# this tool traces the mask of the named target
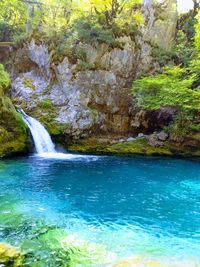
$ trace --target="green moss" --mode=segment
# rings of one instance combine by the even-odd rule
[[[0,77],[1,75],[0,84],[0,145],[0,157],[8,154],[20,152],[24,151],[27,149],[28,139],[27,134],[28,132],[26,124],[23,121],[21,117],[16,111],[10,99],[5,95],[7,87],[8,87],[10,83],[9,76],[4,70],[2,65],[0,63]]]
[[[77,239],[77,236],[68,233],[65,229],[46,224],[43,220],[34,218],[21,212],[19,200],[11,194],[0,198],[0,202],[3,204],[0,207],[1,217],[0,215],[1,237],[5,242],[19,244],[20,250],[0,243],[0,263],[6,263],[6,266],[36,266],[45,267],[47,266],[52,267],[56,266],[71,267],[82,266],[86,267],[99,266],[104,266],[106,262],[108,262],[113,254],[109,252],[107,252],[104,246],[87,242],[86,241]],[[14,265],[9,265],[11,258]],[[19,262],[22,265],[18,265]]]
[[[119,143],[119,144],[113,145],[109,148],[107,150],[113,153],[128,154],[137,154],[156,155],[173,155],[167,147],[153,147],[149,145],[148,144],[146,140],[146,139],[141,138],[143,139],[138,139],[134,141],[130,142]]]
[[[49,99],[44,99],[39,102],[38,103],[38,107],[46,109],[48,109],[52,107],[53,107],[52,101]]]
[[[23,82],[24,86],[33,89],[31,90],[35,90],[36,89],[35,85],[34,85],[32,80],[27,78],[24,78]]]
[[[26,255],[26,262],[33,262],[31,266],[56,266],[71,267],[82,266],[86,267],[99,266],[103,266],[107,260],[108,263],[109,258],[112,254],[106,251],[106,250],[102,245],[92,244],[82,240],[78,240],[76,236],[68,234],[64,229],[60,228],[50,227],[46,226],[41,232],[39,228],[38,230],[32,233],[32,238],[27,238],[22,245],[22,248]]]
[[[46,112],[41,115],[39,119],[40,121],[45,127],[51,135],[59,135],[63,133],[63,128],[62,124],[61,124],[56,121],[55,122],[55,117],[58,115],[54,112]]]
[[[81,141],[77,144],[73,144],[68,147],[67,149],[71,151],[77,151],[87,153],[85,152],[90,153],[121,154],[134,154],[155,155],[172,155],[172,153],[168,147],[153,147],[149,145],[148,144],[146,140],[142,138],[140,139],[135,140],[131,142],[125,142],[113,144],[103,143],[99,142],[98,139],[92,138]]]
[[[0,151],[0,156],[3,156],[8,154],[22,152],[27,150],[28,144],[28,129],[26,125],[23,121],[20,114],[17,113],[10,99],[2,94],[2,97],[0,101],[0,144],[1,142]]]
[[[58,110],[56,106],[54,105],[50,99],[43,99],[38,103],[36,111],[32,114],[32,116],[38,118],[38,119],[45,127],[51,135],[61,135],[65,133],[70,126],[70,124],[64,123],[60,123],[55,120],[58,115]]]
[[[0,243],[0,264],[3,264],[0,266],[5,266],[22,267],[23,265],[23,255],[21,254],[19,249],[11,246],[4,243]]]

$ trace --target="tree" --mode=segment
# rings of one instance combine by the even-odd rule
[[[192,86],[196,79],[196,75],[188,72],[188,70],[179,66],[172,67],[166,67],[164,73],[153,76],[144,77],[138,80],[133,83],[133,93],[139,106],[145,109],[151,110],[155,110],[161,107],[166,106],[176,107],[183,111],[194,111],[200,110],[200,90],[193,90]]]
[[[197,55],[200,56],[200,11],[199,11],[196,17],[197,21],[197,22],[195,26],[195,47]]]
[[[91,0],[91,3],[95,11],[98,16],[104,16],[107,25],[110,26],[111,26],[116,18],[124,11],[131,10],[132,7],[136,4],[142,2],[139,0],[99,0]]]
[[[200,3],[200,1],[198,0],[192,0],[193,2],[194,8],[194,12],[197,13]]]

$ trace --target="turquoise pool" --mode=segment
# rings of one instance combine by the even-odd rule
[[[38,222],[65,230],[76,239],[102,245],[118,259],[138,256],[152,258],[169,265],[176,262],[188,267],[200,264],[200,160],[165,158],[127,157],[103,156],[86,156],[81,158],[63,159],[43,158],[32,156],[25,158],[17,158],[0,161],[0,208],[1,212],[0,223],[0,235],[1,241],[7,242],[18,247],[26,240],[30,226],[34,236],[34,227],[38,227]],[[30,266],[46,266],[41,264],[35,265],[30,261]],[[189,261],[192,265],[188,266]]]

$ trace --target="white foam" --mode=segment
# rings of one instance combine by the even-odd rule
[[[62,159],[66,160],[65,159],[69,160],[80,159],[95,159],[99,158],[96,156],[80,155],[76,154],[62,153],[57,152],[53,153],[52,151],[52,153],[46,152],[47,153],[42,153],[36,154],[36,156],[44,158],[55,159]]]
[[[99,158],[96,156],[81,155],[66,153],[62,153],[58,152],[55,150],[55,146],[51,139],[51,137],[47,131],[41,123],[35,119],[27,115],[23,110],[19,110],[23,117],[24,122],[26,123],[30,130],[32,135],[36,150],[37,154],[34,156],[42,157],[40,158],[55,159],[71,160],[82,159],[90,159],[95,160]]]

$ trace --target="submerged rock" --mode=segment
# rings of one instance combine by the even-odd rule
[[[122,259],[115,263],[112,267],[198,267],[199,265],[199,263],[195,262],[193,259],[183,260],[172,258],[157,259],[151,258],[147,256],[134,256],[136,257]]]
[[[0,243],[0,265],[3,266],[21,267],[24,266],[23,263],[24,258],[22,254],[18,248],[14,247],[4,243]]]
[[[113,265],[113,267],[166,267],[166,266],[159,263],[158,261],[154,260],[148,260],[144,258],[140,257],[132,257],[134,258],[129,258],[120,260],[120,261]]]

